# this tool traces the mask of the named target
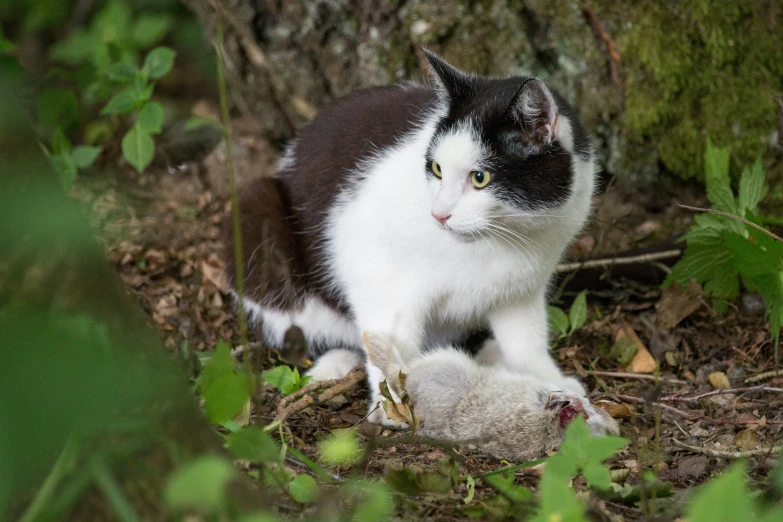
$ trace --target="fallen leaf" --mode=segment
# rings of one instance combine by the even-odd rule
[[[631,340],[637,348],[636,354],[628,367],[628,371],[636,373],[651,373],[657,368],[657,363],[641,340],[628,322],[623,322],[617,330],[615,334],[615,344],[621,343],[625,339]]]
[[[709,373],[708,380],[714,389],[727,389],[732,388],[728,378],[724,372],[718,371]]]
[[[699,284],[695,282],[692,278],[689,282],[687,289],[683,289],[679,284],[675,283],[665,288],[662,292],[661,298],[656,305],[656,318],[657,326],[662,329],[671,329],[699,308],[702,296],[702,290]]]
[[[734,443],[743,450],[752,450],[757,448],[759,441],[758,437],[752,430],[748,429],[744,429],[738,433],[734,439]]]
[[[698,478],[705,474],[708,463],[707,457],[703,455],[699,455],[697,456],[690,456],[683,459],[679,462],[676,472],[680,478]]]
[[[226,294],[230,292],[225,273],[222,267],[216,267],[202,261],[201,268],[203,276],[203,280],[208,282],[223,293]]]
[[[633,416],[633,409],[628,405],[616,403],[611,401],[602,400],[594,402],[594,405],[602,409],[614,418],[628,419]]]

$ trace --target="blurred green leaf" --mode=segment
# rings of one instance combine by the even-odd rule
[[[255,463],[276,461],[280,451],[277,445],[270,435],[261,429],[256,427],[245,427],[226,436],[226,446],[234,457]]]
[[[317,497],[319,492],[319,488],[314,478],[308,475],[303,474],[295,477],[289,484],[289,492],[292,498],[297,502],[305,504],[313,502]]]
[[[730,148],[721,148],[714,146],[708,137],[704,155],[705,173],[705,178],[707,190],[707,197],[715,209],[730,213],[736,213],[736,207],[733,193],[730,186],[729,166],[730,154]]]
[[[146,57],[142,69],[143,73],[152,79],[158,79],[167,74],[171,69],[173,65],[176,52],[168,47],[157,47],[151,51]]]
[[[169,32],[173,25],[173,21],[170,15],[163,13],[142,13],[134,23],[132,38],[134,42],[141,48],[145,48],[158,42]]]
[[[161,132],[163,121],[163,108],[158,102],[147,102],[139,113],[138,120],[138,124],[144,131],[155,134]]]
[[[763,198],[767,192],[767,188],[765,182],[765,171],[760,157],[758,157],[751,168],[746,168],[743,172],[740,179],[738,203],[738,211],[743,217],[746,210],[753,210]]]
[[[138,172],[142,172],[151,162],[154,156],[155,147],[154,142],[150,134],[144,130],[137,124],[130,129],[123,138],[121,144],[123,155],[126,159]]]
[[[750,494],[745,484],[745,463],[736,463],[726,472],[698,490],[691,503],[687,504],[685,509],[689,522],[731,522],[752,519],[751,515],[755,510]]]
[[[104,73],[111,81],[119,83],[130,83],[136,78],[139,73],[139,68],[129,63],[121,62],[112,65],[105,70]]]
[[[71,153],[71,158],[76,166],[79,168],[84,168],[92,165],[101,151],[100,147],[90,146],[76,146]]]
[[[230,461],[222,457],[214,455],[206,455],[186,464],[177,469],[169,479],[164,489],[164,498],[169,508],[176,511],[196,510],[203,513],[210,514],[221,512],[226,504],[226,486],[238,473]]]
[[[62,154],[52,154],[50,157],[50,161],[56,172],[61,182],[62,187],[66,192],[69,191],[75,181],[77,174],[77,167],[69,154],[64,153]]]
[[[138,101],[136,93],[131,89],[126,89],[117,93],[113,96],[102,110],[101,115],[125,114],[131,112],[138,107]]]
[[[36,116],[39,123],[43,126],[51,129],[58,128],[69,128],[75,125],[79,117],[79,105],[74,91],[65,89],[49,88],[42,91],[36,98]]]
[[[394,513],[394,503],[393,498],[389,489],[384,483],[371,481],[357,481],[346,483],[343,487],[343,491],[347,493],[354,498],[358,497],[362,500],[357,504],[351,519],[353,522],[383,522],[389,520]]]
[[[535,516],[532,520],[536,522],[589,522],[584,515],[584,506],[577,498],[574,490],[569,487],[566,479],[548,472],[546,470],[539,483],[540,499],[540,506]]]
[[[355,430],[347,429],[334,430],[324,439],[318,443],[319,452],[324,463],[331,465],[351,464],[359,461],[361,457],[362,453]]]

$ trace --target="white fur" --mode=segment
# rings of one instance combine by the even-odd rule
[[[361,336],[355,325],[326,305],[318,298],[309,296],[301,310],[291,313],[282,312],[278,309],[264,308],[249,300],[245,300],[246,308],[259,315],[263,319],[262,323],[264,338],[267,343],[276,346],[282,346],[285,333],[294,324],[302,329],[308,344],[321,343],[339,344],[359,347],[361,343]],[[333,376],[327,379],[342,377]]]
[[[332,349],[319,358],[315,364],[306,373],[316,381],[327,380],[343,377],[349,373],[351,369],[360,364],[364,361],[362,355],[356,351],[343,349]]]

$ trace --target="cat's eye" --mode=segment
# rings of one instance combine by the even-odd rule
[[[473,184],[476,188],[483,188],[490,182],[491,176],[488,171],[471,171],[471,180]]]
[[[431,161],[431,168],[435,175],[441,179],[442,175],[439,164],[435,161]]]

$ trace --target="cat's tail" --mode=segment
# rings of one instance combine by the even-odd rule
[[[407,374],[408,370],[402,359],[392,336],[380,335],[365,331],[363,335],[363,340],[367,350],[370,361],[382,371],[390,388],[397,394],[401,394],[401,387],[405,384],[400,382],[400,374]]]

